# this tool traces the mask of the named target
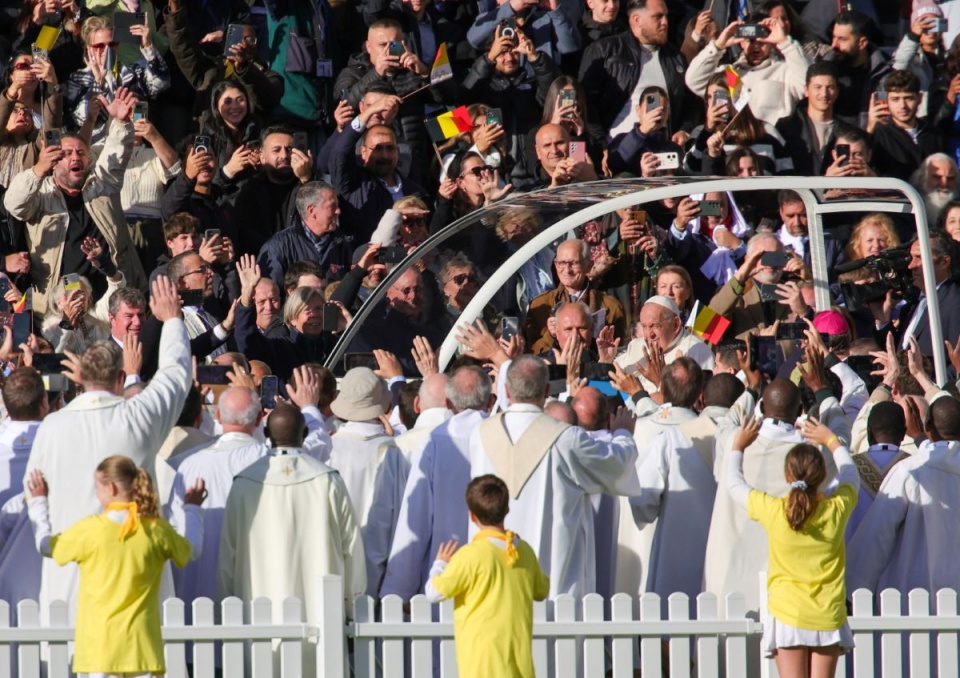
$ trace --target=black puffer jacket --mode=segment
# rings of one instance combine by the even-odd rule
[[[588,104],[589,132],[599,142],[603,143],[618,114],[632,94],[640,77],[641,47],[636,38],[629,31],[594,42],[585,52],[579,74]],[[684,81],[687,64],[685,57],[671,45],[664,45],[657,50],[669,95],[671,112],[670,129],[671,133],[682,129],[688,131],[696,125],[700,116],[697,112],[702,106],[700,99],[689,92]]]

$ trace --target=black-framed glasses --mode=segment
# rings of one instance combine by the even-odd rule
[[[462,286],[468,282],[473,283],[477,283],[478,281],[476,275],[463,273],[455,275],[450,279],[459,286]]]
[[[181,279],[194,274],[199,273],[205,275],[213,270],[210,264],[204,264],[195,269],[183,274],[181,277]]]
[[[493,172],[495,168],[488,165],[473,167],[463,171],[460,176],[464,176],[467,174],[471,174],[474,176],[479,178],[484,172]]]

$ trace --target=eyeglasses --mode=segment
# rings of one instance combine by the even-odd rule
[[[99,50],[104,50],[109,47],[116,49],[119,42],[113,41],[106,43],[99,43],[90,45],[90,48],[96,50],[101,51]]]
[[[484,172],[489,173],[493,172],[495,168],[488,165],[484,165],[475,167],[465,170],[461,173],[461,178],[467,174],[471,174],[475,177],[480,177]]]
[[[196,269],[188,272],[182,275],[181,278],[184,278],[194,274],[199,273],[205,275],[212,271],[212,267],[208,264],[203,264]]]
[[[477,277],[473,274],[457,274],[450,279],[459,286],[462,286],[468,282],[473,283],[478,283]]]
[[[31,70],[32,65],[30,62],[22,61],[24,62],[19,62],[14,65],[12,69],[19,71],[27,71]]]
[[[554,263],[558,269],[563,268],[567,268],[576,269],[582,267],[582,262],[579,260],[554,260]]]

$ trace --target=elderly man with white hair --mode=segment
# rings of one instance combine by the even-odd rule
[[[641,309],[639,319],[635,326],[634,335],[625,352],[614,361],[629,374],[638,371],[642,387],[649,393],[658,392],[661,384],[652,382],[647,376],[650,362],[655,353],[662,356],[664,364],[669,365],[682,355],[691,358],[704,370],[713,370],[714,366],[713,352],[709,346],[684,326],[679,309],[671,298],[659,294],[647,300]]]
[[[928,223],[932,224],[936,223],[943,209],[949,202],[957,197],[958,191],[958,168],[955,160],[945,153],[939,152],[926,157],[911,177],[911,183],[921,194],[924,200]]]
[[[410,465],[384,428],[385,415],[390,409],[392,397],[386,381],[367,368],[359,367],[348,371],[341,382],[338,397],[329,405],[334,414],[345,422],[332,437],[333,447],[328,464],[339,472],[346,486],[363,539],[367,577],[367,591],[374,594],[378,591],[385,572]]]
[[[447,406],[447,399],[445,391],[447,376],[443,374],[434,374],[425,378],[422,382],[413,403],[414,410],[418,415],[415,425],[411,429],[396,437],[395,443],[402,453],[405,459],[410,462],[413,456],[417,452],[426,444],[431,432],[453,414]]]

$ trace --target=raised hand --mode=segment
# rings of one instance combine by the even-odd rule
[[[615,357],[620,343],[620,338],[615,337],[615,328],[611,325],[607,325],[601,329],[596,340],[599,362],[606,363],[613,363]]]
[[[127,333],[123,340],[123,368],[126,375],[130,376],[135,375],[139,375],[142,367],[143,359],[141,342],[137,336],[132,333]]]
[[[314,406],[318,403],[320,394],[320,380],[315,371],[309,367],[301,366],[293,370],[294,380],[289,381],[286,387],[287,393],[292,403],[301,409],[308,406]],[[296,381],[296,388],[291,384]]]
[[[42,473],[39,469],[33,469],[29,475],[26,483],[28,492],[31,497],[48,496],[48,486]]]
[[[172,281],[164,275],[156,277],[151,287],[151,293],[149,302],[152,314],[161,322],[165,322],[170,319],[182,317],[180,298]]]
[[[759,419],[751,416],[743,420],[734,438],[733,442],[732,449],[743,452],[755,441],[758,436],[761,423]]]
[[[413,340],[413,345],[411,352],[418,369],[424,379],[439,372],[438,361],[438,356],[426,338],[422,336],[416,336]]]
[[[624,430],[628,432],[632,435],[634,433],[636,422],[636,416],[626,406],[618,407],[616,412],[610,422],[610,431]]]
[[[614,371],[607,373],[613,387],[631,396],[642,391],[643,387],[638,378],[633,374],[626,374],[619,365],[614,364]]]
[[[395,354],[386,350],[374,349],[373,354],[378,364],[379,369],[374,372],[386,380],[396,377],[402,376],[403,374],[401,365]]]
[[[436,560],[442,561],[448,563],[458,549],[459,543],[455,540],[451,540],[446,542],[441,543],[436,556]]]
[[[659,389],[661,383],[662,373],[665,366],[665,358],[664,351],[658,346],[651,346],[645,342],[642,346],[644,361],[638,362],[636,366],[639,374],[652,383]]]
[[[132,118],[134,107],[138,100],[135,94],[126,88],[122,87],[118,89],[113,101],[108,101],[104,96],[98,96],[98,100],[110,116],[120,122],[129,122]]]
[[[252,304],[254,289],[261,279],[261,272],[253,254],[244,254],[237,263],[237,270],[241,285],[240,303],[249,308]]]
[[[804,420],[801,427],[801,433],[808,442],[826,447],[832,451],[841,445],[839,438],[835,435],[833,431],[817,419],[811,416]]]
[[[208,495],[208,493],[205,487],[205,482],[202,478],[198,478],[192,486],[184,492],[184,504],[200,506]]]

